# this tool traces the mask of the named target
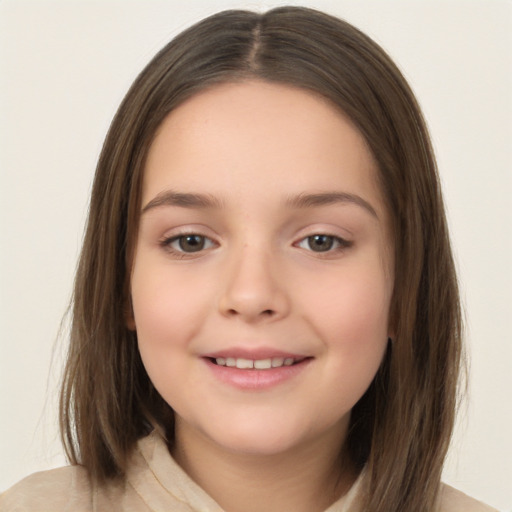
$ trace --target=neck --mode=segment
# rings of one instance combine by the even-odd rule
[[[193,480],[227,512],[280,512],[287,510],[310,512],[323,511],[347,492],[355,480],[357,475],[350,464],[343,464],[341,454],[346,431],[338,425],[323,437],[281,453],[266,455],[234,452],[217,445],[198,431],[181,428],[178,420],[176,427],[175,437],[176,441],[173,453],[174,458]]]

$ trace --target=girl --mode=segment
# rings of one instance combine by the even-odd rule
[[[315,10],[287,7],[261,14],[231,10],[211,17],[182,33],[158,54],[135,81],[113,121],[100,158],[92,193],[89,217],[75,285],[71,342],[61,396],[62,437],[72,466],[31,476],[2,496],[2,510],[349,511],[482,511],[491,509],[439,483],[453,424],[461,350],[461,326],[457,287],[440,190],[428,135],[415,99],[397,68],[377,45],[350,25]]]

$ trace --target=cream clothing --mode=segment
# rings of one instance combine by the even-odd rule
[[[185,512],[223,512],[219,505],[191,480],[170,455],[165,443],[158,433],[154,432],[138,443],[124,483],[98,487],[91,485],[85,469],[80,466],[70,466],[34,474],[24,479],[0,496],[0,512]],[[495,510],[447,486],[443,486],[440,512],[491,512]],[[345,496],[329,507],[325,512],[362,512],[358,505],[358,491],[361,485],[361,476]]]

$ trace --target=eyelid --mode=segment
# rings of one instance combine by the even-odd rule
[[[187,225],[169,230],[158,241],[158,245],[168,252],[180,258],[191,258],[200,256],[214,248],[220,245],[215,236],[210,235],[211,230],[202,225]],[[291,245],[320,257],[328,257],[344,251],[350,248],[355,242],[338,233],[340,230],[335,227],[317,226],[310,226],[306,229],[302,229]],[[188,236],[198,236],[205,240],[205,246],[195,251],[186,251],[176,246],[180,239]],[[323,251],[316,251],[310,247],[304,246],[310,238],[316,236],[325,236],[333,239],[333,246]]]
[[[167,239],[166,244],[171,247],[175,243],[180,241],[180,239],[190,236],[196,236],[202,238],[210,246],[201,248],[198,252],[203,251],[215,245],[214,241],[209,237],[195,233],[189,233],[187,234],[183,234],[172,237]],[[173,247],[173,250],[180,252],[186,253],[186,251],[181,250],[177,248]],[[193,253],[193,251],[190,252]]]
[[[166,251],[179,258],[193,258],[202,255],[206,252],[219,245],[215,238],[209,235],[205,234],[205,230],[200,227],[188,226],[187,227],[179,228],[172,230],[172,232],[161,237],[158,242],[158,245]],[[174,247],[173,244],[177,244],[179,240],[188,236],[197,236],[202,238],[206,241],[207,246],[203,247],[197,251],[183,251],[178,247]]]
[[[331,248],[327,251],[313,251],[310,249],[312,252],[333,252],[337,249],[350,247],[352,244],[352,242],[340,236],[331,234],[327,232],[317,232],[305,236],[298,240],[294,245],[298,247],[305,248],[301,246],[303,243],[308,241],[311,238],[317,236],[323,236],[327,237],[332,238],[334,242],[338,247]]]
[[[353,247],[354,243],[354,236],[352,232],[338,224],[326,223],[315,223],[304,227],[297,232],[292,246],[302,251],[305,255],[319,259],[328,259],[339,258],[345,255],[345,253]],[[332,238],[333,242],[331,247],[329,247],[324,250],[316,250],[308,244],[308,240],[311,241],[311,237],[322,236]]]

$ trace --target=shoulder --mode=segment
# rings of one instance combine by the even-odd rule
[[[92,491],[87,471],[81,466],[68,466],[57,469],[35,473],[25,478],[0,495],[0,509],[4,512],[14,512],[29,511],[34,512],[51,510],[57,512],[64,510],[74,510],[78,512],[87,512],[92,509]]]
[[[440,505],[439,512],[497,512],[497,510],[483,503],[472,498],[460,491],[446,484],[442,484],[440,495]]]

